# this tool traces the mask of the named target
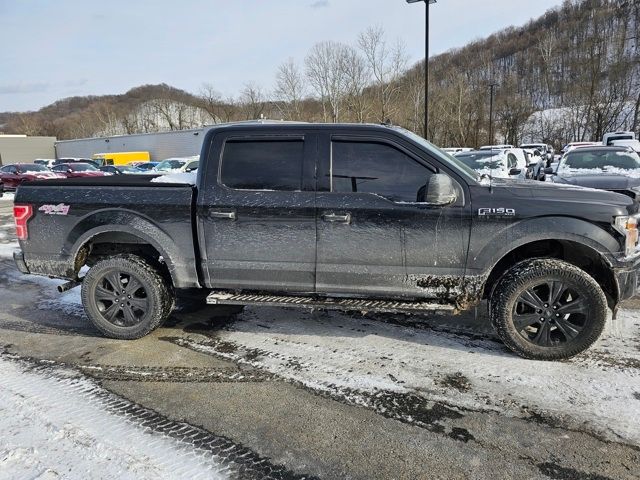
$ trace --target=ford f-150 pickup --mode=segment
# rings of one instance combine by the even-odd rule
[[[204,292],[209,304],[285,306],[419,314],[437,311],[456,312],[473,308],[486,298],[492,323],[505,344],[523,357],[538,359],[565,359],[587,349],[601,335],[609,310],[636,293],[640,260],[638,245],[638,206],[630,197],[610,192],[523,180],[495,179],[479,175],[417,135],[393,126],[251,122],[210,127],[204,139],[196,184],[152,183],[148,177],[126,176],[33,182],[19,186],[15,200],[15,217],[21,249],[13,256],[21,272],[70,280],[62,289],[81,284],[83,305],[89,319],[103,334],[120,339],[136,339],[156,329],[173,311],[176,295],[183,290]]]

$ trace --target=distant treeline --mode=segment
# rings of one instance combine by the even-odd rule
[[[487,38],[430,59],[430,117],[428,138],[440,146],[476,146],[489,142],[489,84],[497,83],[494,109],[495,141],[517,144],[526,139],[559,144],[570,141],[600,139],[605,132],[616,129],[640,130],[640,3],[636,0],[567,0],[561,5],[521,28],[508,28]],[[359,35],[352,45],[325,41],[314,46],[300,66],[289,58],[277,68],[273,92],[248,82],[238,97],[224,99],[211,84],[204,84],[196,95],[163,84],[137,87],[122,95],[75,97],[60,100],[36,112],[0,114],[3,132],[55,136],[62,139],[195,128],[205,124],[261,118],[337,122],[391,122],[424,134],[424,62],[410,66],[404,44],[389,41],[381,27],[372,27]]]

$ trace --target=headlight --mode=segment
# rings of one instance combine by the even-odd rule
[[[638,224],[640,215],[635,215],[631,216],[621,216],[615,217],[614,226],[618,231],[624,235],[625,239],[625,256],[629,257],[635,254],[638,243],[639,237]]]

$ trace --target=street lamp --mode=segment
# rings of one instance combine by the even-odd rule
[[[500,85],[496,83],[489,83],[490,91],[490,101],[489,124],[489,145],[493,145],[493,110],[494,98],[495,88]]]
[[[424,2],[425,4],[425,70],[424,74],[425,78],[425,97],[424,101],[425,105],[424,120],[424,137],[427,138],[428,134],[428,121],[429,117],[428,112],[428,103],[429,81],[429,68],[428,64],[429,60],[429,6],[437,2],[437,0],[405,0],[409,4]]]

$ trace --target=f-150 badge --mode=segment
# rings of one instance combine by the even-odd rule
[[[48,215],[68,215],[69,210],[71,206],[61,203],[57,205],[42,205],[38,210]]]
[[[509,208],[480,208],[478,211],[478,215],[482,217],[483,216],[515,216],[515,209]]]

